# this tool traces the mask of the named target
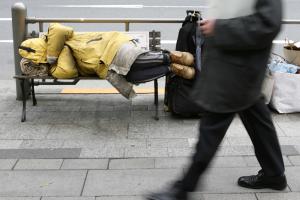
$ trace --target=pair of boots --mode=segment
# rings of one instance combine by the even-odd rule
[[[172,72],[177,75],[186,79],[193,79],[195,75],[195,70],[192,66],[194,65],[194,56],[191,54],[187,52],[173,51],[171,51],[169,55],[170,55],[171,65],[170,64],[171,70]]]

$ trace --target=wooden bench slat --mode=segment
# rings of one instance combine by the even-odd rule
[[[104,79],[100,79],[100,78],[96,76],[86,77],[82,77],[80,76],[75,78],[65,79],[58,79],[54,77],[50,76],[37,76],[21,75],[17,75],[13,77],[16,79],[38,79],[55,80],[106,80]]]

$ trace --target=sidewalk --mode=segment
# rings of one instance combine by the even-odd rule
[[[130,102],[120,95],[75,95],[49,94],[37,95],[38,107],[32,107],[32,102],[28,100],[27,115],[27,122],[20,123],[21,107],[21,102],[15,100],[15,86],[13,81],[0,81],[0,200],[141,200],[143,194],[164,187],[168,183],[183,174],[185,167],[192,152],[198,135],[198,120],[189,120],[175,119],[160,109],[161,120],[157,121],[153,119],[154,114],[153,95],[140,95]],[[277,192],[270,190],[250,190],[241,188],[236,185],[237,178],[242,175],[255,174],[259,169],[250,140],[238,117],[231,126],[214,162],[203,178],[203,185],[192,195],[196,200],[300,200],[300,114],[281,115],[273,114],[274,119],[283,151],[289,186],[285,191]],[[160,103],[162,106],[163,96],[160,96]]]

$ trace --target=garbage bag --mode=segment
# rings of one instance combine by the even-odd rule
[[[117,32],[90,32],[88,33],[75,33],[70,40],[66,41],[66,45],[68,45],[72,50],[74,56],[78,65],[79,73],[83,76],[87,76],[98,75],[101,79],[105,79],[107,75],[108,68],[120,47],[124,44],[128,42],[133,39],[125,33]]]
[[[268,69],[267,69],[265,77],[262,88],[262,92],[265,97],[265,103],[268,104],[270,103],[272,97],[274,85],[274,78],[272,72]]]
[[[268,63],[268,68],[273,72],[278,72],[285,73],[296,74],[297,72],[300,68],[300,67],[296,66],[296,65],[284,63],[273,62],[269,64]]]
[[[62,50],[60,55],[59,55],[57,63],[51,66],[50,73],[53,77],[61,79],[66,79],[78,77],[78,71],[76,65],[75,59],[73,58],[72,53],[69,47],[68,46],[64,46],[63,50]]]
[[[272,96],[271,102],[271,106],[280,113],[289,113],[300,112],[300,75],[298,74],[294,74],[275,72],[273,75],[275,81]]]
[[[23,41],[19,47],[19,53],[22,57],[27,59],[36,64],[47,63],[47,56],[46,58],[47,52],[47,44],[46,39],[42,37],[43,38],[34,38]]]
[[[61,52],[64,47],[65,41],[69,40],[73,35],[73,28],[62,25],[58,23],[51,23],[49,26],[48,30],[48,34],[47,51],[47,60],[49,64],[54,64],[57,60]]]
[[[283,50],[285,58],[288,62],[289,63],[300,66],[300,42],[296,42],[298,43],[289,43],[285,45]]]

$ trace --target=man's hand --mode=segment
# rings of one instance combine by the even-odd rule
[[[211,19],[209,20],[202,20],[200,24],[200,29],[205,36],[210,37],[208,36],[213,36],[214,34],[215,28],[215,24],[216,20],[215,19]]]

